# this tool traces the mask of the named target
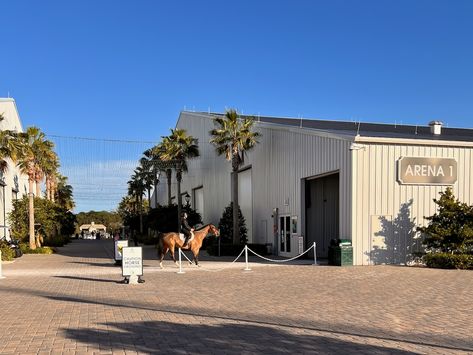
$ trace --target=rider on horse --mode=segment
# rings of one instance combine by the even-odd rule
[[[187,221],[187,213],[185,212],[184,211],[181,215],[181,231],[184,235],[185,237],[183,248],[187,247],[188,241],[191,236],[191,235],[194,230],[194,229],[190,227]]]

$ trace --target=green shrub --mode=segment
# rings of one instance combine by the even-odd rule
[[[231,202],[224,210],[218,226],[223,243],[233,243],[233,203]],[[240,243],[244,245],[247,241],[247,231],[246,222],[239,206],[238,210],[239,220],[239,231]]]
[[[452,269],[468,269],[473,270],[473,254],[462,254],[440,253],[429,253],[423,256],[423,260],[426,266],[433,268]]]
[[[46,246],[40,247],[42,248],[37,248],[33,250],[29,248],[29,245],[25,243],[20,243],[20,248],[24,254],[53,254],[54,252],[54,250],[50,247]]]
[[[5,241],[0,241],[0,243],[1,257],[3,261],[10,261],[14,259],[15,255],[15,254],[14,250],[10,248],[9,244]]]

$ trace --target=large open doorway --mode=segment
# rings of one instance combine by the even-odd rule
[[[324,258],[328,258],[328,249],[331,239],[339,237],[339,172],[311,179],[306,179],[305,193],[306,223],[306,247],[310,247],[315,241],[317,245],[317,257]]]

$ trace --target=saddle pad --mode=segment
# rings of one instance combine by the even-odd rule
[[[180,233],[179,236],[181,241],[184,242],[185,240],[185,235],[182,233]],[[192,241],[194,238],[194,233],[191,233],[191,237],[189,238],[188,242]]]

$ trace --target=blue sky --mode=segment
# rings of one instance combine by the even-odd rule
[[[424,124],[434,119],[442,120],[450,127],[473,127],[473,1],[382,1],[304,1],[300,0],[246,1],[161,1],[147,0],[125,1],[12,1],[0,0],[2,23],[0,66],[0,98],[9,95],[16,99],[24,126],[36,125],[52,135],[155,141],[173,127],[181,109],[222,111],[227,107],[235,107],[246,113],[280,116],[413,124]],[[126,159],[125,153],[118,158],[102,155],[102,159]]]

